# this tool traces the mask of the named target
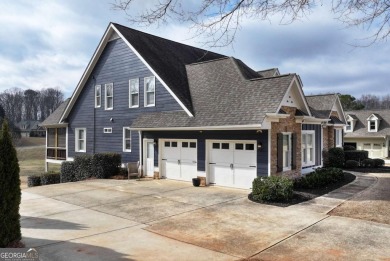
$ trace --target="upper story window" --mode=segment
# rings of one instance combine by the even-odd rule
[[[95,108],[100,108],[101,106],[101,85],[96,85],[95,88]]]
[[[379,115],[375,114],[371,114],[371,115],[367,120],[368,132],[377,132],[379,128],[380,119],[381,119]]]
[[[348,132],[352,132],[352,122],[350,121],[346,121],[345,131]]]
[[[139,107],[139,79],[137,78],[135,79],[130,79],[129,82],[129,108]]]
[[[145,77],[144,80],[144,105],[145,107],[150,106],[155,106],[155,77],[153,76],[149,77]]]
[[[302,147],[301,145],[302,151],[302,166],[308,166],[315,165],[315,131],[311,130],[312,131],[302,131]]]
[[[76,128],[75,131],[75,151],[78,152],[86,152],[86,128]]]
[[[110,84],[105,84],[105,110],[112,110],[113,108],[113,83],[108,83]]]
[[[342,133],[342,129],[335,129],[335,147],[342,147],[342,138],[343,134]]]

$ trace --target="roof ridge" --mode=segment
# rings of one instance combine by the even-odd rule
[[[309,97],[324,96],[329,96],[333,95],[334,96],[338,94],[336,93],[332,93],[328,94],[322,94],[310,95],[306,95],[304,96]]]
[[[266,77],[262,77],[250,79],[248,80],[252,81],[262,80],[271,79],[284,77],[291,76],[295,76],[298,74],[294,73],[286,73],[288,74],[283,74],[274,76]]]
[[[189,66],[201,64],[214,62],[226,59],[228,59],[231,57],[227,56],[226,57],[218,58],[211,60],[204,61],[191,63],[190,64],[186,64],[186,66]]]

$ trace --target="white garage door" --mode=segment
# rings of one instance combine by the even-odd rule
[[[196,140],[164,140],[162,143],[162,173],[166,178],[173,179],[181,180],[190,181],[197,176],[197,144]]]
[[[208,148],[209,161],[208,159],[209,166],[208,177],[210,183],[223,186],[250,189],[252,186],[253,179],[257,177],[256,141],[208,141],[207,150]]]
[[[369,152],[369,158],[382,158],[384,157],[382,148],[382,144],[380,143],[364,143],[363,145],[363,149]]]

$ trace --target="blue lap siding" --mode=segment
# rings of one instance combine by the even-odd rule
[[[197,167],[198,171],[205,171],[206,157],[206,140],[256,140],[258,144],[262,143],[262,148],[257,151],[257,176],[268,176],[268,131],[264,130],[260,133],[254,130],[239,130],[235,131],[162,131],[152,131],[142,132],[142,137],[155,140],[162,139],[197,139]],[[155,153],[154,157],[155,161],[155,166],[158,166],[158,146],[155,146]]]
[[[123,152],[123,127],[130,127],[133,121],[139,114],[156,111],[160,111],[183,110],[176,101],[160,82],[156,78],[155,107],[144,107],[144,77],[153,76],[152,72],[143,63],[131,50],[122,39],[116,39],[108,43],[103,52],[78,98],[67,120],[69,124],[68,137],[68,153],[69,157],[73,157],[80,153],[75,153],[75,128],[87,128],[87,134],[86,149],[88,154],[104,152],[116,152],[121,153],[123,162],[135,161],[139,159],[139,140],[138,131],[132,131],[132,152]],[[129,79],[139,78],[139,108],[129,108]],[[113,95],[113,110],[105,110],[105,89],[104,85],[108,83],[113,83],[114,94]],[[95,108],[95,85],[101,85],[101,108]],[[112,128],[112,134],[107,134],[103,133],[103,128]]]

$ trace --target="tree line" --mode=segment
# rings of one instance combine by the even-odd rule
[[[64,93],[58,88],[50,88],[39,90],[31,90],[33,89],[24,90],[17,88],[12,88],[0,93],[0,105],[4,115],[10,122],[17,123],[23,120],[37,120],[42,121],[48,117],[64,100]]]
[[[338,94],[340,99],[340,101],[345,111],[356,110],[371,110],[386,109],[390,109],[390,94],[384,95],[385,96],[380,96],[369,94],[364,94],[358,99],[357,100],[354,96],[347,94]]]

